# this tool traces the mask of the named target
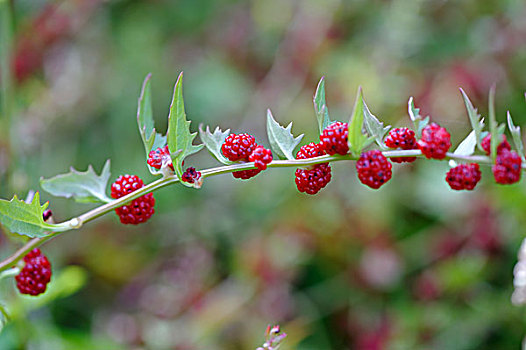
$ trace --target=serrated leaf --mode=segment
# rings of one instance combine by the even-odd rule
[[[484,151],[481,144],[482,138],[481,134],[484,127],[484,120],[478,112],[478,111],[473,105],[467,95],[461,87],[460,89],[468,115],[472,128],[475,132],[476,139],[477,143],[478,150]]]
[[[295,138],[291,131],[292,126],[292,122],[288,124],[286,128],[280,125],[274,118],[270,110],[267,110],[267,131],[268,137],[272,151],[281,159],[287,159],[291,160],[295,159],[293,153],[295,149],[301,141],[304,136],[303,133]]]
[[[477,138],[475,130],[472,130],[465,139],[461,142],[453,153],[456,155],[460,155],[467,156],[474,154],[475,148],[477,144]],[[454,160],[450,160],[449,163],[450,166],[453,167],[457,166],[457,164]]]
[[[67,226],[49,224],[43,221],[43,213],[49,203],[47,202],[40,206],[39,192],[36,192],[31,203],[27,203],[23,200],[19,200],[16,195],[15,195],[11,201],[0,199],[0,222],[8,231],[33,238],[46,236],[49,231],[58,232],[69,230]]]
[[[325,92],[325,79],[326,78],[322,77],[319,82],[313,99],[314,107],[319,127],[320,135],[327,126],[331,124],[331,121],[329,115],[328,108],[326,103]]]
[[[368,137],[363,133],[364,111],[364,103],[362,91],[361,86],[360,86],[357,93],[353,110],[349,122],[348,140],[349,148],[352,154],[356,157],[358,157],[363,149],[365,147],[371,143],[375,139],[372,137]]]
[[[512,136],[513,142],[517,151],[518,154],[523,158],[524,158],[524,148],[522,139],[521,134],[520,127],[514,125],[510,112],[508,110],[507,115],[507,117],[508,127]]]
[[[205,146],[203,144],[197,145],[193,145],[192,143],[198,132],[192,133],[190,131],[190,126],[191,122],[186,119],[182,89],[182,85],[183,73],[181,72],[174,87],[174,91],[168,119],[168,123],[167,140],[176,174],[180,179],[183,173],[182,163],[186,157],[199,151]]]
[[[415,107],[413,99],[413,97],[410,97],[408,101],[408,113],[410,117],[410,118],[413,122],[417,138],[421,137],[422,130],[429,124],[429,116],[428,116],[424,118],[420,115],[420,109]]]
[[[69,172],[65,174],[60,174],[48,179],[41,178],[40,183],[42,189],[55,196],[69,198],[73,198],[75,201],[83,203],[107,203],[112,200],[106,194],[106,190],[110,174],[110,160],[107,160],[101,172],[101,176],[97,175],[92,166],[90,164],[85,172],[78,171],[71,167]]]
[[[210,130],[209,126],[206,126],[206,130],[203,130],[202,125],[200,125],[199,128],[200,139],[209,151],[217,160],[223,164],[228,165],[234,164],[235,163],[230,161],[222,154],[221,147],[227,137],[230,133],[230,128],[223,132],[219,127],[216,127],[213,133]]]
[[[384,147],[383,139],[385,135],[389,130],[392,127],[389,125],[385,127],[384,126],[383,122],[380,122],[377,117],[372,114],[364,101],[364,120],[366,129],[370,136],[374,138],[376,142],[380,147]]]

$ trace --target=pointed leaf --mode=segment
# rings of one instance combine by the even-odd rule
[[[325,79],[326,78],[322,77],[319,82],[313,99],[314,107],[319,127],[320,135],[327,126],[331,124],[331,120],[330,119],[325,97]]]
[[[490,88],[489,97],[489,126],[491,137],[491,146],[490,150],[491,150],[490,154],[492,158],[494,164],[496,160],[496,153],[499,140],[501,140],[501,135],[503,134],[505,127],[504,125],[498,125],[496,119],[494,100],[495,98],[495,84]]]
[[[364,110],[364,103],[362,91],[361,87],[359,87],[355,101],[354,107],[349,121],[349,125],[348,138],[349,148],[351,152],[355,157],[359,156],[363,148],[370,144],[375,138],[365,136],[363,132]]]
[[[97,202],[107,203],[112,200],[106,196],[106,190],[110,176],[110,160],[107,160],[103,168],[100,176],[97,175],[91,165],[89,165],[87,171],[83,172],[78,171],[71,167],[69,173],[57,175],[48,179],[40,178],[40,184],[42,189],[55,196],[69,198],[73,198],[75,201],[84,203]]]
[[[31,237],[41,237],[46,236],[48,231],[59,232],[69,230],[69,228],[65,226],[49,224],[43,221],[43,213],[49,203],[47,202],[40,206],[39,192],[36,192],[31,203],[27,203],[23,200],[19,200],[16,195],[15,195],[11,201],[0,199],[0,223],[10,232]]]
[[[281,159],[287,159],[291,160],[295,159],[293,154],[294,150],[298,145],[301,141],[304,135],[302,134],[296,137],[295,138],[291,131],[292,126],[292,122],[285,128],[278,123],[274,118],[270,110],[267,110],[267,131],[268,137],[272,151]]]
[[[146,76],[146,77],[143,83],[140,95],[138,102],[137,119],[138,126],[142,141],[144,146],[147,160],[150,150],[166,146],[166,137],[156,132],[154,124],[151,96],[151,87],[150,85],[151,73]],[[161,174],[160,171],[148,165],[149,171],[155,175]]]
[[[171,102],[168,124],[167,138],[169,150],[171,154],[173,164],[177,175],[180,179],[183,173],[182,166],[182,162],[186,157],[199,151],[203,148],[204,144],[194,145],[192,143],[197,133],[190,133],[190,126],[191,122],[186,119],[182,89],[182,85],[183,73],[181,73],[178,78],[174,88],[172,103]]]
[[[221,147],[227,137],[230,133],[230,128],[223,132],[218,126],[213,133],[210,130],[209,126],[206,126],[206,130],[203,130],[203,125],[200,125],[199,128],[200,138],[203,143],[209,151],[217,160],[223,164],[228,165],[234,164],[235,163],[230,161],[221,153]]]
[[[524,158],[524,148],[522,139],[521,134],[520,127],[514,125],[510,112],[508,110],[507,115],[507,117],[508,127],[512,136],[513,141],[516,149],[519,155],[523,158]]]
[[[482,139],[482,131],[484,127],[484,120],[478,112],[478,111],[473,105],[467,95],[461,87],[460,91],[462,95],[472,128],[475,132],[478,150],[483,151],[481,143]]]
[[[408,103],[408,112],[410,117],[413,122],[415,131],[417,138],[421,137],[422,130],[428,125],[429,121],[429,116],[428,116],[424,118],[420,115],[420,109],[415,107],[413,99],[413,97],[410,97]]]
[[[468,156],[473,154],[475,150],[475,146],[477,145],[477,139],[475,130],[472,130],[465,139],[461,142],[453,153],[456,155],[461,155]],[[457,166],[457,164],[454,160],[450,160],[449,163],[450,166],[453,167]]]
[[[364,120],[366,129],[370,136],[374,138],[377,144],[381,147],[385,147],[383,140],[385,135],[391,127],[390,125],[385,127],[384,126],[383,122],[380,122],[377,117],[373,115],[370,111],[368,107],[364,101]]]

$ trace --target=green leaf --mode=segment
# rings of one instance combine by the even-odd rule
[[[291,131],[292,126],[292,122],[288,124],[286,128],[280,125],[274,118],[269,108],[267,111],[267,132],[271,148],[276,155],[281,159],[287,159],[291,160],[295,159],[293,154],[294,150],[298,145],[301,141],[304,136],[303,133],[295,138]]]
[[[512,136],[513,142],[518,153],[523,159],[524,157],[524,148],[522,139],[521,134],[520,127],[514,125],[510,112],[508,110],[507,115],[507,117],[508,127]]]
[[[491,150],[490,154],[492,158],[493,163],[495,163],[498,143],[501,139],[501,135],[503,134],[505,127],[504,125],[498,125],[496,119],[494,99],[495,99],[495,84],[490,88],[489,95],[489,126],[491,137],[491,146],[490,150]]]
[[[327,126],[331,124],[331,120],[330,119],[325,97],[325,79],[326,78],[322,77],[319,82],[313,99],[314,107],[319,127],[320,135]]]
[[[193,145],[192,143],[197,133],[190,133],[190,126],[191,122],[186,119],[182,89],[182,84],[183,74],[181,71],[174,88],[173,98],[171,103],[168,124],[167,138],[169,150],[171,154],[172,160],[177,175],[180,179],[183,173],[182,167],[182,163],[186,157],[199,151],[205,146],[203,144],[197,145]]]
[[[410,118],[413,122],[417,138],[421,137],[422,130],[429,124],[429,116],[428,116],[424,118],[420,115],[420,109],[415,107],[413,99],[413,97],[410,97],[408,103],[408,111]]]
[[[390,125],[385,127],[384,126],[383,122],[380,122],[377,117],[373,115],[370,111],[368,107],[364,101],[364,120],[366,129],[370,136],[374,138],[377,144],[381,147],[385,147],[383,141],[385,135],[391,127]]]
[[[69,173],[58,175],[48,179],[40,178],[40,184],[42,189],[55,196],[69,198],[73,198],[76,202],[89,203],[93,202],[98,203],[107,203],[112,200],[106,194],[106,190],[110,174],[110,160],[107,160],[99,177],[95,172],[92,166],[89,164],[87,171],[83,172],[78,171],[71,167]]]
[[[372,137],[368,137],[363,133],[364,111],[364,103],[362,91],[361,87],[359,87],[355,101],[354,107],[349,121],[349,125],[348,138],[349,148],[352,154],[356,157],[358,157],[363,149],[364,148],[371,143],[375,139]]]
[[[15,195],[11,201],[0,199],[0,223],[10,232],[31,237],[42,237],[47,235],[49,231],[57,232],[61,232],[69,230],[69,227],[58,225],[49,224],[43,221],[43,213],[49,203],[47,202],[40,206],[39,192],[36,192],[31,203],[27,203],[23,200],[19,200],[16,195]]]
[[[453,153],[456,155],[459,155],[468,156],[473,154],[475,150],[475,146],[477,145],[477,139],[475,130],[472,130],[465,139],[461,142]],[[450,160],[449,163],[450,166],[453,167],[457,166],[457,164],[454,160]]]
[[[223,132],[218,126],[212,134],[208,125],[204,131],[202,123],[199,128],[200,139],[209,151],[217,160],[223,164],[228,165],[234,164],[234,162],[230,161],[222,154],[221,147],[227,137],[230,133],[230,128]]]
[[[484,120],[478,112],[478,111],[473,105],[467,95],[461,87],[460,89],[469,118],[472,128],[475,132],[477,146],[480,151],[484,151],[481,144],[482,138],[482,131],[484,127]]]
[[[151,73],[146,76],[146,77],[143,83],[140,96],[138,101],[137,120],[139,130],[145,150],[146,155],[146,159],[148,159],[149,153],[152,149],[156,149],[160,147],[164,147],[166,144],[166,137],[155,131],[151,98],[151,87],[150,85]],[[158,170],[149,166],[148,167],[151,173],[155,175],[162,173]]]

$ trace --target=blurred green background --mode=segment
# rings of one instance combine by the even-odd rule
[[[0,301],[10,312],[13,320],[0,332],[0,349],[185,349],[254,349],[263,342],[265,326],[278,322],[288,335],[282,349],[519,349],[526,331],[525,307],[512,306],[513,268],[524,233],[526,201],[524,182],[509,186],[495,186],[489,167],[483,168],[483,180],[472,193],[451,191],[444,180],[448,163],[421,160],[411,165],[394,166],[393,180],[376,192],[358,183],[353,163],[334,163],[332,183],[315,197],[299,193],[294,186],[294,169],[272,169],[245,183],[227,174],[207,179],[200,191],[174,186],[156,192],[156,214],[148,223],[135,227],[122,226],[114,213],[47,243],[42,249],[53,265],[54,276],[47,293],[37,298],[20,297],[11,278],[0,285]],[[38,179],[65,172],[72,166],[84,171],[90,163],[99,171],[107,158],[112,160],[112,182],[119,174],[134,173],[151,182],[135,120],[141,81],[151,71],[155,120],[158,130],[165,132],[172,89],[180,70],[185,72],[184,91],[187,114],[195,131],[200,123],[253,134],[266,147],[265,114],[268,107],[283,125],[293,120],[295,134],[305,133],[304,143],[317,140],[317,127],[311,99],[320,76],[326,76],[327,97],[332,119],[347,120],[359,85],[372,112],[388,124],[408,127],[407,100],[412,95],[423,114],[449,129],[455,145],[469,133],[469,124],[458,88],[463,87],[483,115],[487,115],[487,93],[492,83],[497,83],[497,116],[502,123],[509,109],[517,125],[526,124],[526,2],[519,0],[468,1],[418,0],[114,0],[2,0],[0,5],[13,11],[11,26],[2,18],[3,57],[12,43],[13,93],[10,99],[11,123],[2,118],[0,148],[1,198],[24,197],[29,189],[39,190]],[[65,220],[91,208],[42,193],[57,221]],[[187,160],[185,165],[206,168],[217,164],[205,150]],[[7,256],[20,244],[1,235],[0,255]]]

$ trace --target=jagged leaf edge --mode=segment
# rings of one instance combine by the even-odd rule
[[[292,126],[292,122],[289,123],[287,127],[284,127],[275,120],[269,108],[267,111],[267,132],[269,141],[271,148],[280,159],[287,159],[291,160],[295,159],[293,153],[295,149],[299,144],[305,135],[303,133],[295,138],[291,131]]]

